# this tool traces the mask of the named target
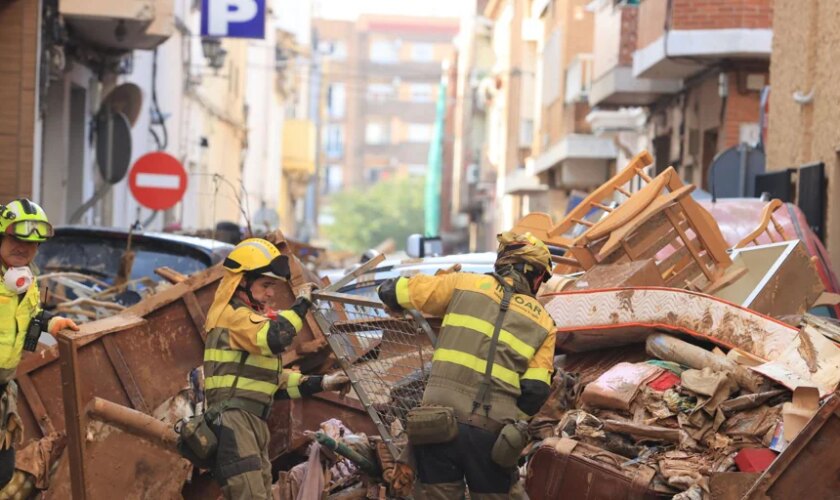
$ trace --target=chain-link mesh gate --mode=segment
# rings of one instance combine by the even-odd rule
[[[431,366],[435,336],[423,316],[415,315],[398,318],[391,317],[380,302],[359,296],[335,293],[315,293],[317,300],[315,316],[342,368],[351,380],[356,396],[372,418],[389,450],[397,458],[405,445],[404,433],[406,413],[420,403]]]

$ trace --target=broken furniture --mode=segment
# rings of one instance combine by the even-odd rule
[[[52,486],[45,493],[48,498],[169,498],[174,490],[186,498],[215,498],[218,489],[207,474],[194,474],[192,482],[185,486],[182,465],[185,461],[150,441],[113,428],[101,433],[86,409],[92,398],[98,397],[150,416],[187,386],[188,373],[203,362],[205,316],[223,272],[219,265],[192,276],[111,317],[82,325],[80,331],[58,335],[58,344],[47,348],[42,345],[36,353],[25,353],[17,372],[19,391],[18,409],[25,428],[24,445],[36,443],[56,433],[67,433],[67,448],[59,459]],[[275,459],[310,443],[304,432],[335,415],[351,423],[357,431],[375,434],[377,430],[358,401],[332,394],[319,394],[312,398],[276,402],[269,420],[271,438],[269,456]],[[305,319],[303,327],[294,343],[284,352],[284,366],[297,368],[304,373],[323,373],[333,365],[327,343],[310,313]],[[291,258],[292,285],[279,285],[272,308],[288,307],[295,301],[295,288],[319,279]],[[276,240],[282,251],[283,240]]]
[[[615,204],[620,203],[621,199],[629,199],[632,195],[628,188],[636,178],[649,178],[642,170],[653,163],[653,157],[646,151],[642,151],[633,158],[623,170],[591,193],[555,226],[549,215],[544,213],[530,213],[517,222],[513,229],[514,232],[529,232],[549,245],[568,251],[580,233],[593,226],[591,214],[600,212],[602,217],[610,215],[615,209]],[[584,270],[580,263],[567,253],[564,257],[554,256],[553,260],[559,264],[556,273],[567,274]]]
[[[597,265],[655,258],[661,275],[667,286],[683,288],[688,286],[705,291],[713,291],[735,279],[741,271],[729,268],[732,262],[726,252],[728,246],[711,215],[690,196],[695,186],[683,184],[675,170],[671,166],[653,179],[643,169],[652,162],[650,155],[644,151],[631,160],[627,167],[588,196],[555,227],[547,214],[535,213],[527,215],[516,224],[514,231],[529,231],[547,244],[565,250],[565,255],[552,257],[558,264],[554,273],[567,274],[590,269]],[[643,187],[633,193],[623,187],[634,180]],[[599,209],[605,214],[596,223],[586,217]],[[619,195],[627,198],[619,203]]]
[[[759,245],[759,238],[762,234],[766,234],[771,243],[787,241],[788,237],[781,225],[775,216],[775,212],[785,204],[779,199],[773,199],[762,209],[761,219],[757,228],[736,244],[733,248],[738,249],[746,247],[751,244],[755,245]],[[776,233],[776,238],[770,230],[771,223]]]
[[[741,278],[714,293],[715,296],[763,314],[779,318],[790,316],[800,316],[810,309],[825,290],[822,280],[803,243],[798,240],[763,245],[751,246],[733,250],[731,256],[735,266],[743,267],[747,271]]]

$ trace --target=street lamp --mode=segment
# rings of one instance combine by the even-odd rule
[[[203,54],[207,60],[210,67],[217,71],[223,67],[224,65],[227,52],[221,45],[221,41],[219,38],[207,37],[203,37],[201,41],[202,49]]]

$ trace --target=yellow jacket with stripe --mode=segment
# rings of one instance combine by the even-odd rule
[[[30,323],[40,312],[40,295],[37,283],[33,283],[24,295],[19,295],[14,291],[7,288],[0,279],[0,384],[6,384],[14,378],[17,367],[20,362],[25,336]]]
[[[308,306],[303,306],[297,303],[291,309],[279,312],[276,319],[271,319],[256,312],[242,301],[235,297],[223,310],[215,327],[208,332],[204,355],[205,390],[208,403],[212,405],[218,404],[232,397],[246,399],[268,406],[274,399],[297,398],[320,390],[321,377],[305,377],[298,373],[283,369],[280,354],[290,344],[303,325],[303,317]],[[235,392],[230,390],[236,382]]]
[[[379,297],[392,309],[412,308],[429,315],[442,317],[443,321],[433,359],[430,376],[424,395],[423,404],[454,407],[459,414],[471,414],[478,387],[484,377],[490,344],[503,295],[503,289],[493,276],[468,273],[453,273],[436,276],[421,275],[384,282],[379,289]],[[502,423],[536,413],[548,397],[553,367],[555,341],[553,320],[531,293],[524,277],[514,271],[504,279],[516,289],[501,328],[492,370],[491,408],[487,417]]]

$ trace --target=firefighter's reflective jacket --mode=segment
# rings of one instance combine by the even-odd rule
[[[274,399],[284,396],[295,398],[301,397],[301,374],[282,369],[281,353],[292,341],[303,325],[302,315],[291,309],[280,312],[276,319],[271,319],[255,312],[239,299],[234,298],[222,312],[215,327],[208,332],[204,355],[205,390],[208,403],[212,405],[226,400],[231,394],[231,388],[236,381],[235,396],[267,406],[271,405]]]
[[[503,289],[493,276],[468,273],[453,273],[436,276],[421,275],[387,281],[380,286],[379,294],[384,303],[393,309],[411,308],[443,319],[423,403],[452,407],[460,414],[470,414],[476,390],[484,376],[490,344],[503,295]],[[504,278],[515,288],[509,311],[504,318],[492,370],[492,389],[490,418],[498,422],[506,422],[522,417],[520,411],[527,415],[536,413],[548,397],[552,372],[555,341],[553,320],[538,301],[532,295],[524,277],[515,272]]]

